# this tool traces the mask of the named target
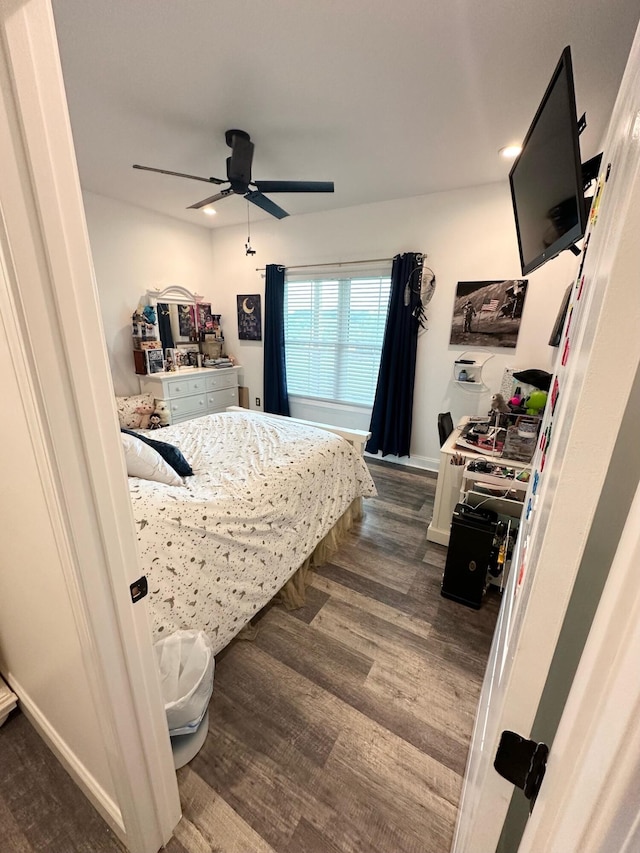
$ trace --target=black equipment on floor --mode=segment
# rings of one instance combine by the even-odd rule
[[[453,512],[449,545],[440,595],[477,609],[480,608],[487,581],[487,575],[497,523],[497,513],[491,510],[471,507],[465,504],[458,503]]]

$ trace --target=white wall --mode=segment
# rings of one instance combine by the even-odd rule
[[[102,802],[111,804],[113,814],[117,811],[115,789],[107,758],[106,748],[92,696],[60,550],[64,548],[50,515],[50,495],[46,495],[19,389],[4,328],[0,323],[0,355],[3,365],[3,401],[12,418],[4,420],[0,442],[0,462],[5,488],[0,491],[0,516],[3,533],[0,560],[0,670],[19,697],[22,707],[80,776],[91,779],[94,792],[100,788]]]
[[[556,353],[547,343],[564,291],[575,275],[577,260],[567,252],[529,276],[530,283],[517,348],[487,350],[494,355],[483,372],[489,390],[482,392],[453,383],[453,361],[464,349],[448,345],[456,283],[460,281],[516,278],[520,276],[516,237],[508,185],[503,183],[283,219],[253,222],[251,241],[258,254],[245,256],[246,226],[209,230],[85,191],[84,200],[112,372],[116,394],[137,393],[139,384],[133,370],[129,321],[138,300],[146,290],[179,283],[211,300],[214,311],[220,313],[228,350],[244,366],[239,382],[249,387],[250,406],[263,397],[263,343],[237,340],[236,294],[264,293],[264,277],[255,269],[274,262],[289,265],[389,257],[401,251],[423,251],[437,278],[436,293],[428,308],[429,330],[419,338],[416,378],[411,462],[433,468],[438,460],[437,412],[451,410],[455,420],[466,414],[487,412],[491,394],[499,389],[504,368],[523,369],[533,367],[550,370]],[[323,405],[304,405],[292,400],[292,414],[314,420],[363,429],[368,427],[370,413]]]
[[[212,257],[209,231],[203,227],[189,225],[177,220],[85,191],[83,197],[94,263],[107,346],[116,395],[139,393],[138,379],[134,372],[131,338],[131,316],[141,297],[150,289],[160,289],[171,284],[179,284],[206,297],[212,296]]]
[[[262,344],[237,340],[236,294],[264,293],[264,278],[256,269],[270,263],[289,265],[382,258],[406,251],[424,251],[428,256],[426,263],[436,272],[437,290],[428,308],[429,330],[419,338],[414,405],[412,462],[430,467],[438,464],[437,412],[451,410],[455,420],[465,414],[484,413],[489,407],[491,393],[499,390],[504,367],[550,369],[556,351],[546,345],[564,293],[575,274],[576,258],[566,253],[529,276],[530,285],[516,350],[491,350],[495,355],[484,370],[489,390],[482,394],[453,383],[453,361],[464,348],[448,346],[455,288],[458,281],[520,278],[517,244],[509,190],[505,183],[342,209],[280,220],[261,220],[251,225],[251,241],[258,254],[245,256],[246,226],[213,230],[213,272],[212,299],[216,312],[221,313],[227,348],[244,365],[244,382],[249,388],[251,406],[263,395]],[[359,419],[318,408],[314,419],[354,427],[368,425],[368,417]],[[303,417],[303,411],[292,405],[292,413]],[[313,417],[309,409],[304,409],[304,416]]]

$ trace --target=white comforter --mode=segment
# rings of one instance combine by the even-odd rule
[[[185,487],[169,486],[132,477],[129,481],[142,567],[149,581],[149,607],[155,639],[181,628],[205,629],[218,652],[286,582],[356,497],[375,495],[375,488],[364,462],[347,442],[335,435],[291,422],[247,413],[226,413],[202,417],[147,435],[179,446],[194,470],[194,476],[185,479]]]

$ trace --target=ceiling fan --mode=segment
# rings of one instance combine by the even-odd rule
[[[191,205],[186,209],[200,209],[234,194],[241,195],[248,200],[276,218],[281,219],[289,215],[286,211],[266,196],[264,193],[295,192],[334,192],[334,182],[327,181],[252,181],[251,169],[254,150],[249,134],[242,130],[232,129],[225,132],[226,143],[232,150],[231,156],[227,158],[227,181],[214,177],[202,177],[135,164],[133,168],[202,181],[219,185],[229,182],[230,186],[221,190],[216,194]]]

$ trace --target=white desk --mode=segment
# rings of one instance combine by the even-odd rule
[[[429,541],[448,546],[450,535],[450,528],[453,511],[459,497],[463,466],[455,466],[449,463],[454,454],[458,453],[468,459],[482,457],[484,453],[457,446],[456,442],[461,433],[461,429],[455,429],[441,448],[438,476],[434,503],[433,516],[428,528],[427,537]],[[501,457],[494,460],[498,464],[519,469],[530,470],[530,465],[522,462]],[[460,426],[464,426],[468,419],[463,419]]]

